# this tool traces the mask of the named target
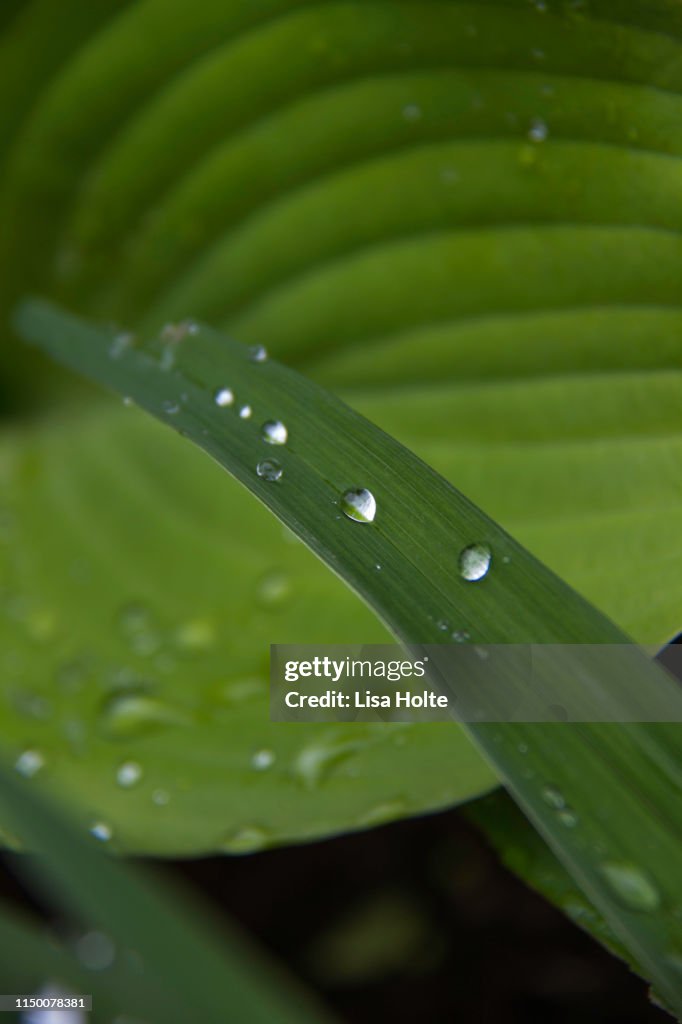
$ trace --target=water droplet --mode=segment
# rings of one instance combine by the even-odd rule
[[[82,936],[76,943],[76,955],[83,965],[90,970],[105,970],[111,966],[115,958],[115,946],[111,939],[103,933],[96,931],[92,931]]]
[[[189,716],[179,709],[166,704],[148,695],[143,691],[125,692],[108,697],[105,701],[101,711],[100,722],[103,732],[108,736],[115,739],[124,739],[153,732],[165,726],[186,725],[190,722]]]
[[[275,753],[271,750],[267,749],[262,749],[254,753],[251,759],[251,766],[258,771],[264,771],[270,768],[275,763],[276,757]]]
[[[210,649],[215,642],[215,630],[213,624],[209,621],[201,619],[194,619],[181,624],[176,631],[173,638],[176,646],[184,651],[191,652],[201,652]]]
[[[341,499],[341,510],[346,516],[354,521],[362,523],[371,523],[375,518],[377,508],[376,501],[372,493],[368,490],[364,488],[347,490],[343,495]]]
[[[249,825],[237,830],[229,835],[222,844],[222,848],[225,852],[233,854],[245,854],[259,851],[267,847],[269,840],[269,835],[263,828],[253,825]]]
[[[170,800],[170,794],[164,789],[158,788],[153,791],[151,798],[153,803],[157,806],[165,806],[169,804]]]
[[[130,788],[139,783],[143,775],[143,770],[140,764],[134,761],[126,761],[121,764],[116,773],[116,780],[119,785],[124,788]]]
[[[249,357],[252,362],[259,363],[267,362],[268,357],[268,353],[266,348],[262,345],[256,345],[249,348]]]
[[[113,835],[112,828],[106,823],[102,821],[97,821],[90,826],[89,831],[93,837],[102,842],[109,842]]]
[[[180,411],[180,407],[179,403],[173,400],[169,399],[164,401],[162,406],[163,410],[166,415],[176,415]]]
[[[275,460],[269,458],[258,463],[256,470],[258,476],[263,479],[270,482],[274,482],[278,481],[282,478],[283,472],[282,466]]]
[[[467,547],[459,554],[459,572],[463,579],[473,582],[482,580],[488,574],[492,558],[491,548],[485,544],[476,543]]]
[[[280,572],[272,572],[265,575],[260,581],[257,594],[260,603],[268,608],[272,608],[283,604],[290,593],[291,589],[289,578],[284,574]]]
[[[32,778],[45,766],[45,758],[40,752],[34,749],[27,749],[20,754],[16,761],[14,766],[17,772],[26,778]]]
[[[451,639],[456,643],[461,643],[459,644],[467,643],[470,639],[470,633],[466,630],[456,630],[451,635]],[[487,652],[480,648],[476,648],[476,652],[480,657],[487,658]]]
[[[654,883],[642,870],[632,863],[617,861],[606,861],[600,867],[601,872],[611,889],[615,897],[628,909],[641,912],[655,911],[660,905],[660,895]]]
[[[281,421],[271,420],[263,424],[262,429],[262,439],[267,443],[274,445],[285,445],[288,439],[288,431],[286,427]]]
[[[559,810],[566,807],[566,802],[565,798],[559,789],[556,786],[548,785],[542,789],[542,797],[545,803],[554,809]]]
[[[533,142],[539,143],[545,141],[548,136],[548,125],[541,119],[534,119],[528,132],[528,138]]]
[[[234,393],[229,387],[221,387],[214,393],[214,403],[221,408],[232,406],[234,402]]]
[[[576,812],[571,807],[567,807],[557,812],[557,816],[560,822],[565,826],[569,828],[575,827],[579,823],[579,818]]]
[[[373,807],[359,817],[357,824],[363,827],[370,827],[379,825],[393,821],[404,816],[407,810],[407,805],[405,800],[401,798],[384,802]]]
[[[252,415],[252,409],[250,405],[247,404],[242,406],[239,410],[239,417],[242,419],[249,419]]]
[[[438,629],[443,632],[447,632],[451,629],[451,624],[445,619],[439,619],[436,624]]]
[[[184,340],[190,334],[196,334],[198,331],[198,325],[191,321],[185,320],[178,323],[169,323],[164,326],[160,334],[161,340],[173,344],[177,344]]]
[[[142,604],[133,603],[125,606],[120,610],[118,617],[119,627],[132,651],[140,656],[148,656],[155,653],[161,645],[161,638],[150,610]]]
[[[121,332],[113,338],[109,347],[109,354],[111,359],[119,359],[128,351],[133,344],[134,340],[134,335],[129,332]]]
[[[297,756],[294,763],[294,772],[307,789],[314,789],[334,768],[360,750],[364,744],[357,741],[325,742],[312,743],[303,748]]]
[[[404,119],[409,122],[415,122],[420,120],[423,116],[423,112],[420,106],[414,103],[410,103],[405,105],[402,110],[402,114]]]
[[[134,400],[129,396],[124,396],[122,400],[123,405],[126,407],[130,407],[134,406]]]

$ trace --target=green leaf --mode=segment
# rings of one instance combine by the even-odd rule
[[[457,726],[287,725],[268,721],[269,642],[306,638],[306,642],[383,642],[387,635],[363,606],[239,487],[182,441],[133,410],[96,407],[57,426],[6,438],[0,446],[1,589],[0,642],[5,666],[0,711],[3,744],[26,771],[41,758],[40,776],[55,795],[68,796],[86,825],[102,818],[110,827],[118,850],[183,856],[217,850],[240,852],[361,827],[465,800],[496,785],[496,777]]]
[[[204,907],[177,888],[167,887],[108,858],[66,818],[4,769],[0,773],[0,806],[5,819],[34,856],[18,858],[18,867],[72,924],[98,929],[113,948],[114,967],[106,965],[94,982],[95,1009],[104,1016],[105,1005],[98,1005],[100,992],[108,1004],[151,1021],[178,1024],[194,1019],[210,1022],[225,1021],[226,1006],[237,1018],[258,1024],[273,1021],[301,1024],[327,1020],[314,1003],[251,948],[243,935],[232,934],[223,921],[218,928]],[[77,994],[91,994],[92,987],[65,950],[55,949],[48,958],[26,924],[6,916],[0,919],[0,933],[19,942],[4,948],[4,954],[15,971],[14,980],[26,976],[29,963],[33,982],[47,980],[35,974],[49,966],[64,983],[81,982]],[[39,959],[30,964],[28,954]]]
[[[204,448],[242,481],[368,602],[396,635],[408,643],[436,643],[443,637],[438,621],[445,617],[476,640],[494,643],[627,643],[629,639],[425,464],[320,387],[273,361],[256,362],[244,347],[205,327],[184,325],[173,340],[153,338],[112,352],[112,332],[98,330],[41,302],[22,307],[16,321],[24,335],[70,366],[126,394]],[[467,726],[521,806],[661,995],[676,1011],[682,1009],[679,963],[682,929],[677,909],[681,900],[679,801],[679,725],[562,724],[544,725],[502,723]],[[354,523],[340,512],[343,493],[349,488],[370,487],[379,508],[372,525]],[[487,543],[493,554],[491,570],[474,586],[458,570],[460,553],[471,543]],[[263,459],[272,459],[272,448],[264,443],[261,423],[276,417],[288,427],[289,441],[278,452],[277,473],[264,472]],[[215,401],[216,389],[229,385],[259,413],[247,418]],[[657,688],[663,676],[656,664],[641,658],[641,686]],[[600,686],[594,674],[585,686]]]

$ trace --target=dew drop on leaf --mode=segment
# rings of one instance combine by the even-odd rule
[[[629,862],[615,861],[606,861],[600,865],[601,872],[616,899],[628,909],[641,912],[650,912],[659,908],[661,900],[660,894],[652,880],[637,866]]]
[[[539,143],[545,141],[548,136],[548,128],[546,123],[541,119],[534,119],[528,132],[528,138],[533,142]]]
[[[283,472],[282,466],[275,460],[271,459],[267,459],[259,462],[256,468],[257,475],[261,478],[270,482],[274,482],[278,481],[282,478]]]
[[[233,832],[223,841],[222,848],[225,852],[235,854],[245,854],[259,851],[267,847],[270,838],[265,829],[254,825],[247,825]]]
[[[20,754],[16,761],[14,766],[17,772],[26,778],[31,778],[37,774],[45,765],[45,760],[43,755],[38,751],[34,749],[27,749]]]
[[[109,355],[111,359],[120,359],[132,345],[134,341],[134,335],[129,332],[122,332],[115,335],[109,347]]]
[[[262,429],[262,439],[267,443],[274,445],[285,445],[288,439],[288,431],[285,425],[281,421],[271,420],[263,424]]]
[[[484,544],[475,544],[467,546],[459,555],[459,571],[462,578],[471,582],[475,582],[484,578],[489,570],[492,558],[491,548]]]
[[[264,771],[270,768],[275,763],[276,757],[275,753],[269,749],[262,749],[255,752],[251,759],[251,764],[252,768],[258,771]]]
[[[542,798],[546,804],[556,810],[563,809],[566,805],[566,801],[562,793],[556,786],[548,785],[543,788],[542,793]]]
[[[92,836],[101,842],[109,842],[113,835],[112,827],[102,821],[97,821],[92,824],[89,829]]]
[[[259,363],[267,362],[268,357],[268,353],[266,348],[262,345],[256,345],[249,348],[249,358],[252,362]]]
[[[180,411],[180,407],[179,403],[173,400],[169,399],[164,401],[162,406],[163,410],[166,415],[176,415]]]
[[[250,405],[247,404],[242,406],[239,410],[239,417],[242,419],[249,419],[252,415],[252,409]]]
[[[116,775],[116,780],[119,786],[126,788],[131,788],[141,781],[143,774],[142,766],[138,762],[132,761],[126,761],[121,764],[118,769]]]
[[[214,395],[214,402],[217,406],[222,408],[231,406],[234,402],[234,393],[229,387],[222,387],[217,389]]]
[[[375,518],[377,507],[376,501],[373,494],[367,489],[363,488],[359,489],[351,489],[346,491],[341,498],[341,509],[346,516],[354,521],[361,523],[371,523]]]
[[[151,801],[157,806],[166,806],[170,801],[170,794],[165,789],[158,788],[153,791]]]

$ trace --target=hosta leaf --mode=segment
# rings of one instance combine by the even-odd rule
[[[3,665],[2,740],[21,770],[29,774],[38,766],[46,784],[75,802],[87,825],[103,819],[120,849],[160,854],[188,854],[219,849],[238,852],[363,826],[465,799],[493,786],[495,778],[458,727],[362,725],[296,726],[268,721],[268,643],[299,638],[311,642],[380,642],[387,635],[350,593],[215,466],[132,410],[93,407],[89,414],[0,445],[3,502],[1,642]]]
[[[583,644],[627,644],[628,637],[531,556],[508,535],[424,463],[327,392],[282,365],[253,358],[243,346],[199,325],[186,325],[175,340],[150,339],[112,351],[112,332],[98,330],[43,303],[28,303],[18,314],[18,325],[25,335],[74,368],[125,393],[193,440],[220,461],[282,519],[374,608],[395,634],[408,643],[439,643],[444,618],[475,641]],[[468,731],[500,772],[513,795],[663,998],[677,1011],[682,1010],[679,955],[682,947],[679,800],[679,721],[675,724],[559,723],[544,725],[507,722],[467,725]],[[342,513],[344,492],[353,487],[370,487],[378,507],[370,525],[355,523]],[[459,570],[461,554],[472,543],[486,544],[493,556],[490,570],[474,585]],[[275,417],[287,425],[289,439],[274,462],[261,422]],[[227,383],[259,413],[255,419],[216,401],[216,387]],[[658,689],[664,676],[660,668],[643,656],[633,668],[642,688]],[[582,681],[587,693],[604,685],[597,672]]]

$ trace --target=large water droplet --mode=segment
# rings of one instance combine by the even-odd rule
[[[143,774],[143,770],[140,764],[134,761],[126,761],[121,764],[116,773],[116,780],[119,785],[124,788],[130,788],[138,784],[142,778]]]
[[[268,357],[267,349],[262,345],[256,345],[249,348],[249,357],[252,362],[261,363],[267,361]]]
[[[20,754],[16,761],[14,766],[17,772],[26,778],[31,778],[37,774],[45,765],[45,759],[41,752],[34,749],[27,749]]]
[[[477,543],[467,547],[460,553],[459,560],[459,569],[461,577],[468,581],[478,581],[484,578],[488,572],[491,564],[492,556],[491,548],[484,544]]]
[[[214,403],[221,408],[232,406],[234,402],[234,393],[229,387],[220,387],[214,394]]]
[[[616,898],[628,909],[641,912],[648,912],[656,910],[660,905],[660,895],[653,881],[638,867],[630,862],[614,861],[606,861],[600,867],[601,872]]]
[[[274,445],[285,445],[288,439],[288,431],[286,427],[281,421],[271,420],[263,424],[262,429],[262,439],[267,443]]]
[[[346,516],[354,521],[362,523],[372,523],[376,515],[377,505],[373,494],[365,488],[347,490],[343,495],[341,499],[341,509]]]
[[[273,459],[267,459],[259,462],[256,468],[257,475],[266,481],[273,482],[279,481],[282,477],[283,471],[281,464]]]

